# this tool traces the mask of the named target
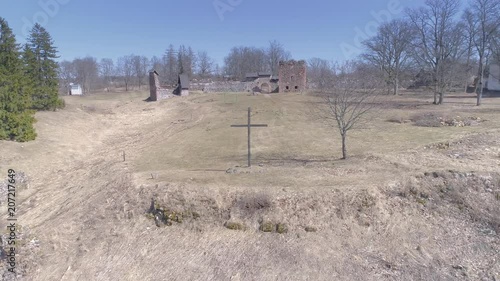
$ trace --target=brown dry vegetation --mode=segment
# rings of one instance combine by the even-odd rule
[[[237,102],[223,95],[195,95],[153,103],[143,102],[147,93],[107,94],[86,97],[65,97],[67,108],[61,111],[37,113],[39,139],[29,143],[0,142],[0,172],[11,168],[24,172],[29,181],[21,187],[17,199],[23,236],[18,268],[26,280],[500,280],[500,124],[500,99],[485,99],[483,107],[474,107],[474,96],[455,97],[442,106],[432,106],[430,94],[405,93],[369,116],[370,121],[349,135],[348,146],[352,159],[340,161],[340,144],[336,129],[316,119],[311,107],[316,100],[313,96],[291,94],[251,96],[242,93]],[[410,120],[423,112],[444,116],[480,117],[483,122],[476,126],[419,127],[413,122],[391,122],[387,120]],[[268,123],[270,127],[253,129],[254,168],[244,168],[246,155],[246,130],[230,128],[231,124],[245,123],[247,106],[252,106],[254,123]],[[150,211],[152,198],[159,210],[181,217],[168,226],[157,227]],[[6,206],[2,202],[2,217]]]

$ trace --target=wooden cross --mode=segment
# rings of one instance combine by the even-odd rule
[[[251,109],[249,106],[248,111],[248,124],[246,125],[231,125],[231,127],[242,128],[248,128],[248,167],[251,167],[251,127],[268,127],[268,125],[266,124],[251,124]]]

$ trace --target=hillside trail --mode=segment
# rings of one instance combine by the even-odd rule
[[[38,270],[43,266],[45,272],[52,272],[50,276],[40,276],[40,280],[53,280],[62,276],[59,264],[69,258],[69,264],[74,264],[80,255],[78,251],[85,251],[85,243],[89,247],[88,241],[78,246],[78,240],[101,237],[102,225],[106,225],[106,232],[113,232],[113,225],[127,216],[129,211],[141,214],[143,210],[135,208],[146,198],[132,198],[137,202],[132,202],[126,198],[132,196],[125,187],[122,194],[119,189],[120,185],[131,188],[132,180],[128,165],[129,161],[142,149],[141,144],[143,139],[157,137],[154,128],[156,120],[176,120],[188,115],[193,119],[191,124],[195,124],[203,118],[203,111],[184,102],[170,103],[169,108],[153,103],[122,102],[90,106],[80,105],[78,101],[70,100],[66,108],[56,113],[42,113],[37,116],[38,121],[39,141],[28,144],[13,144],[20,152],[12,154],[12,167],[20,166],[30,179],[29,188],[20,191],[19,208],[19,225],[29,226],[31,237],[42,242],[36,263],[40,263]],[[184,128],[173,125],[162,130],[167,133],[164,137]],[[25,156],[27,150],[37,150],[43,153],[33,154],[28,160]],[[124,151],[126,160],[122,161]],[[100,225],[96,220],[103,220]],[[134,207],[127,208],[128,203]]]

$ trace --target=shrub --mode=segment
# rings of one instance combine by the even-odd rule
[[[280,234],[286,233],[288,232],[288,228],[286,224],[280,223],[279,222],[276,226],[276,232]]]
[[[275,225],[271,222],[263,222],[260,226],[260,231],[265,232],[273,232],[275,229]]]
[[[36,121],[33,115],[33,111],[26,111],[19,113],[13,113],[3,111],[5,112],[0,112],[0,139],[7,139],[22,142],[30,141],[35,139],[37,135],[33,126],[33,123]]]
[[[224,226],[228,229],[233,230],[245,230],[245,225],[241,223],[233,222],[226,222]]]

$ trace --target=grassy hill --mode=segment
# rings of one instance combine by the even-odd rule
[[[367,116],[367,122],[349,136],[348,146],[352,159],[340,161],[340,141],[336,128],[318,118],[316,111],[318,99],[311,95],[199,94],[152,103],[144,102],[147,92],[106,93],[83,97],[64,97],[68,108],[55,112],[36,113],[38,140],[28,143],[0,142],[0,172],[14,169],[26,175],[26,184],[21,185],[17,200],[22,235],[19,268],[28,280],[394,280],[499,280],[500,186],[500,99],[485,99],[485,106],[474,107],[474,97],[454,95],[444,106],[432,106],[430,94],[406,93],[401,97],[390,97]],[[247,107],[253,108],[252,122],[270,125],[252,130],[253,168],[246,168],[246,129],[229,127],[233,124],[245,124]],[[452,126],[422,127],[430,116],[452,118],[480,117],[478,126],[456,127]],[[157,227],[148,212],[152,200],[163,210],[182,215],[182,223],[174,222],[172,226]],[[265,233],[258,229],[269,224],[286,226],[286,233]],[[241,226],[245,231],[230,230]]]

